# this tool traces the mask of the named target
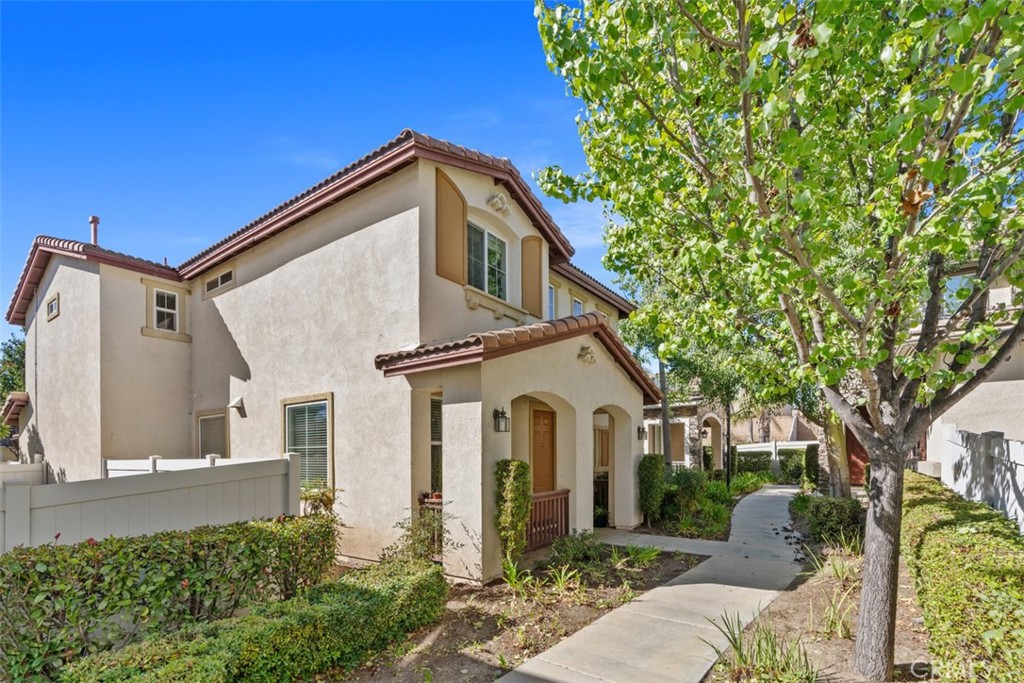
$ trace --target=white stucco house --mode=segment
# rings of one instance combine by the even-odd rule
[[[595,479],[604,481],[610,524],[628,528],[640,522],[635,477],[644,404],[659,400],[656,388],[616,335],[618,320],[633,307],[571,264],[573,248],[509,161],[408,131],[173,268],[100,247],[94,222],[91,242],[36,237],[6,316],[9,322],[26,328],[26,392],[4,406],[3,419],[18,428],[22,457],[45,457],[52,481],[97,478],[102,458],[201,457],[213,452],[232,459],[300,452],[304,477],[341,489],[345,555],[371,560],[398,535],[394,524],[407,517],[425,493],[440,491],[455,522],[450,527],[462,548],[443,557],[448,574],[478,581],[499,574],[499,552],[494,523],[494,470],[497,459],[513,457],[531,462],[538,534],[593,525]]]

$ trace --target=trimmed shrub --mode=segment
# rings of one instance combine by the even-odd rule
[[[248,616],[221,620],[183,630],[168,637],[147,640],[112,653],[104,653],[79,660],[66,669],[62,678],[66,683],[141,681],[200,681],[229,682],[307,680],[319,672],[338,667],[349,669],[361,664],[371,652],[382,649],[410,631],[435,621],[442,614],[447,598],[447,588],[441,568],[429,563],[390,562],[343,574],[337,581],[318,586],[299,598],[261,606]]]
[[[737,453],[735,473],[770,471],[772,455],[771,451],[741,451]]]
[[[981,503],[968,502],[938,482],[917,473],[905,472],[902,535],[902,551],[912,574],[929,636],[929,648],[933,661],[941,664],[941,680],[967,683],[977,681],[1016,683],[1024,670],[1024,540],[1015,524],[1000,513]]]
[[[808,444],[804,452],[803,465],[803,477],[802,484],[803,488],[817,488],[820,474],[819,451],[819,443]]]
[[[843,498],[828,496],[810,496],[807,505],[804,516],[807,521],[811,537],[817,541],[835,541],[842,537],[849,537],[860,534],[861,524],[862,506],[858,500],[851,498]]]
[[[652,455],[645,455],[640,460],[638,467],[639,499],[639,505],[645,516],[648,526],[658,518],[665,491],[665,481],[666,467],[664,463],[659,457]]]
[[[731,483],[730,492],[734,495],[744,495],[756,491],[761,488],[764,484],[773,480],[770,474],[766,472],[744,472],[733,476]]]
[[[712,446],[702,446],[702,460],[703,470],[706,472],[711,472],[714,466],[714,454]]]
[[[791,484],[800,484],[803,477],[804,467],[805,449],[779,449],[778,454],[780,469],[786,483]]]
[[[503,458],[496,463],[496,525],[503,555],[514,560],[522,554],[527,542],[527,528],[532,504],[530,468],[527,462]]]
[[[596,534],[592,531],[573,530],[568,535],[555,539],[551,547],[551,554],[547,564],[555,567],[563,565],[574,567],[582,567],[599,560],[602,556],[606,546],[599,541]]]
[[[172,630],[194,622],[221,618],[252,602],[275,596],[287,597],[319,581],[333,563],[336,538],[336,519],[327,515],[202,527],[127,538],[115,537],[76,544],[18,548],[0,556],[0,585],[4,586],[0,625],[0,679],[17,680],[52,677],[65,663],[83,655],[119,646],[155,632]]]

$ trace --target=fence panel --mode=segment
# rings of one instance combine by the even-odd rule
[[[979,434],[957,429],[956,424],[943,424],[940,458],[942,482],[968,500],[985,503],[1002,512],[1015,521],[1024,534],[1024,442],[1005,439],[1001,432],[988,432]]]
[[[148,534],[166,530],[187,530],[201,525],[225,523],[299,513],[299,482],[298,455],[290,454],[284,458],[237,461],[183,471],[150,473],[134,476],[35,486],[19,482],[5,482],[0,497],[0,551],[6,551],[19,544],[33,546],[53,542],[72,544],[91,538]]]

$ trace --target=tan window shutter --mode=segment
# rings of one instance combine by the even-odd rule
[[[542,238],[535,236],[523,238],[522,245],[522,307],[533,316],[543,318],[542,273]]]
[[[466,254],[467,204],[462,194],[449,177],[437,168],[436,177],[436,266],[438,275],[460,284],[466,284],[467,280],[466,270],[467,266]]]

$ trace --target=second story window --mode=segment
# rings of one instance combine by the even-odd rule
[[[507,299],[506,285],[507,279],[507,250],[505,242],[491,233],[469,224],[467,233],[468,284],[502,300]]]
[[[572,316],[578,316],[583,314],[583,303],[580,299],[574,298],[572,300]]]
[[[555,287],[552,285],[548,285],[548,303],[549,319],[556,319],[556,300]]]
[[[174,293],[157,289],[154,292],[155,301],[154,299],[155,328],[159,330],[164,330],[172,332],[178,332],[178,312],[177,295]]]

